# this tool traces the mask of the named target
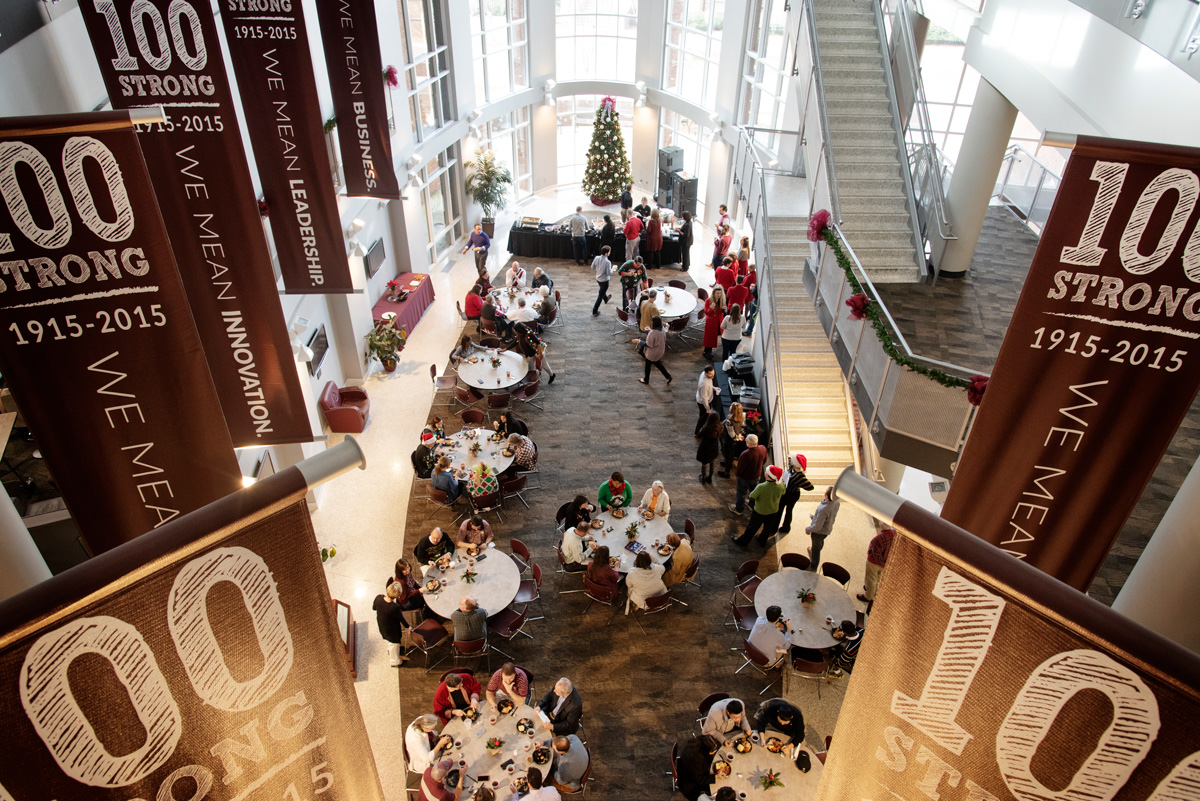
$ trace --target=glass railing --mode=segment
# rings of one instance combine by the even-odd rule
[[[993,195],[1010,207],[1023,219],[1029,228],[1040,235],[1044,227],[1062,178],[1020,145],[1011,145],[1007,150]]]

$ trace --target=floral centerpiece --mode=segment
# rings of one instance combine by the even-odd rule
[[[474,584],[478,576],[477,572],[469,570],[464,572],[463,577],[464,582],[468,584]]]
[[[503,740],[497,737],[490,737],[485,743],[485,748],[489,751],[496,752],[505,745]]]
[[[814,592],[810,589],[802,589],[797,593],[797,597],[803,605],[811,605],[816,603],[816,597]]]
[[[639,523],[633,522],[626,530],[625,534],[630,541],[634,540],[637,538],[639,530]]]
[[[989,381],[989,377],[984,375],[973,375],[969,380],[969,384],[967,388],[968,401],[972,405],[977,406],[981,403]]]
[[[745,412],[745,418],[747,422],[752,425],[758,424],[762,419],[762,414],[758,411],[753,410]]]
[[[391,279],[386,284],[388,292],[388,299],[392,301],[397,300],[397,296],[402,287],[401,282],[397,279]]]
[[[498,369],[501,365],[501,360],[498,354],[490,357],[489,360],[491,365],[493,369]]]
[[[468,449],[472,456],[477,456],[481,451],[481,445],[478,441],[474,441],[469,447]]]
[[[768,790],[774,787],[782,787],[784,786],[777,772],[770,770],[766,770],[760,778],[760,784],[763,790]]]

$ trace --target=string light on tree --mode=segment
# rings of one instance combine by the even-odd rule
[[[582,185],[583,190],[597,206],[610,204],[618,201],[622,192],[631,182],[631,170],[620,125],[620,119],[613,96],[605,96],[596,112],[592,139],[587,156],[587,164]]]

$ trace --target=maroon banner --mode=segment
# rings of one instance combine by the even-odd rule
[[[262,227],[210,3],[193,0],[96,0],[81,7],[113,107],[126,109],[163,105],[166,119],[140,128],[139,139],[222,407],[232,440],[239,447],[312,440],[312,433],[280,304],[262,302],[277,293],[277,285]]]
[[[129,799],[382,801],[383,797],[304,500],[306,486],[298,470],[292,468],[69,571],[0,604],[0,680],[9,690],[0,695],[0,716],[10,757],[0,761],[0,797],[7,801]]]
[[[241,475],[128,113],[109,113],[0,120],[0,334],[0,368],[86,541],[95,553],[106,550],[239,488]]]
[[[373,0],[318,0],[317,9],[328,73],[338,125],[339,142],[348,195],[398,199],[400,191],[393,163],[377,23]]]
[[[1087,589],[1200,387],[1200,229],[1198,225],[1200,150],[1081,137],[1070,159],[972,431],[954,478],[941,516],[1078,589]]]
[[[270,207],[271,226],[286,289],[290,294],[351,293],[353,288],[323,129],[302,3],[285,0],[278,2],[223,2],[221,16],[265,199]]]
[[[904,504],[895,516],[896,536],[846,692],[817,795],[818,801],[872,799],[883,801],[1043,801],[1077,799],[1100,801],[1183,801],[1200,799],[1200,742],[1194,724],[1200,714],[1200,657],[1129,621],[1095,601],[911,504]]]

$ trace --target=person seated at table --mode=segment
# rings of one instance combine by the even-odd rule
[[[639,327],[644,331],[649,330],[652,326],[652,321],[655,316],[661,316],[661,313],[656,304],[658,293],[656,289],[650,289],[647,294],[646,301],[639,306]]]
[[[833,678],[843,677],[847,672],[852,672],[863,635],[863,629],[857,626],[854,621],[844,620],[832,633],[838,643],[829,650],[826,655],[831,665],[828,675]]]
[[[436,436],[431,432],[425,432],[421,435],[419,444],[410,457],[415,473],[418,478],[426,479],[430,478],[437,460],[433,448],[436,442]]]
[[[614,471],[609,479],[600,486],[598,493],[598,501],[602,511],[608,511],[617,508],[628,508],[632,502],[632,488],[625,480],[623,474],[619,471]]]
[[[527,359],[526,369],[531,371],[535,370],[539,372],[545,371],[549,373],[548,385],[553,383],[557,375],[550,365],[546,357],[547,347],[544,339],[534,331],[534,325],[528,325],[524,323],[516,323],[512,329],[516,338],[514,350],[523,354]]]
[[[511,288],[524,289],[526,285],[526,271],[522,268],[518,262],[514,260],[505,274],[505,286]]]
[[[561,547],[565,570],[569,572],[580,572],[585,569],[587,560],[586,551],[590,544],[594,544],[588,524],[580,522],[575,528],[567,530],[564,535]]]
[[[790,620],[782,619],[782,608],[776,605],[771,605],[765,610],[765,614],[758,617],[748,637],[747,641],[769,659],[774,664],[778,659],[789,653],[791,647],[790,630]]]
[[[460,801],[462,794],[462,785],[466,774],[465,770],[459,772],[458,782],[453,788],[446,784],[445,780],[454,766],[453,760],[449,758],[444,758],[425,770],[419,788],[418,801]]]
[[[552,690],[546,693],[539,702],[537,707],[544,717],[542,727],[558,735],[568,735],[577,733],[582,712],[582,701],[580,695],[569,679],[563,677],[558,680]]]
[[[530,792],[521,797],[521,801],[561,801],[561,794],[552,786],[544,786],[544,780],[541,770],[535,767],[530,767],[527,771],[526,777]]]
[[[621,280],[623,305],[626,309],[633,302],[646,279],[646,272],[641,255],[624,262],[618,270],[618,275]]]
[[[465,360],[472,356],[475,350],[475,345],[469,335],[463,335],[457,346],[451,352],[449,356],[449,364],[457,369]]]
[[[485,463],[480,462],[471,468],[467,484],[467,490],[469,495],[473,500],[499,491],[499,482],[493,470]]]
[[[453,624],[455,640],[464,642],[486,638],[487,630],[487,611],[479,607],[477,600],[471,596],[464,596],[460,600],[458,609],[452,613],[451,620]]]
[[[464,315],[468,321],[474,321],[478,324],[481,316],[483,304],[482,289],[479,284],[475,284],[467,294],[464,301]]]
[[[492,528],[488,522],[478,515],[472,515],[463,522],[458,532],[457,539],[457,547],[463,548],[469,545],[483,546],[495,540]]]
[[[429,534],[419,540],[414,549],[414,555],[418,563],[422,565],[431,565],[444,555],[449,554],[454,550],[454,545],[440,527],[434,527]]]
[[[588,501],[584,495],[577,495],[567,506],[563,520],[564,529],[573,529],[580,523],[590,523],[592,514],[596,511],[596,507]]]
[[[535,267],[533,273],[533,280],[531,286],[534,288],[540,288],[544,287],[549,290],[553,290],[553,280],[545,272],[541,267]]]
[[[430,713],[416,717],[405,730],[404,739],[409,759],[409,770],[418,773],[423,773],[433,764],[437,763],[453,743],[453,737],[446,735],[437,736],[438,718]]]
[[[738,797],[737,793],[731,786],[722,786],[716,791],[715,795],[701,794],[696,801],[737,801]]]
[[[580,790],[582,777],[587,769],[590,757],[585,746],[576,734],[554,737],[553,744],[553,782],[556,789],[572,792]]]
[[[661,480],[655,480],[645,493],[638,508],[639,513],[651,512],[657,516],[665,518],[669,517],[670,511],[670,500]]]
[[[614,592],[618,590],[620,577],[616,569],[612,567],[609,547],[602,545],[595,549],[585,574],[588,580],[604,586]]]
[[[388,586],[395,584],[400,585],[400,594],[396,602],[406,611],[422,611],[424,619],[429,619],[435,615],[428,607],[423,596],[424,589],[420,582],[414,577],[411,564],[405,559],[401,558],[396,561],[394,570],[396,574],[389,581]]]
[[[556,307],[557,303],[551,289],[545,286],[543,286],[538,289],[541,299],[535,302],[535,307],[538,313],[538,318],[539,325],[545,326],[551,324],[551,317]]]
[[[762,734],[769,732],[777,733],[784,738],[785,745],[798,747],[803,743],[805,736],[803,716],[798,708],[782,698],[766,701],[760,706],[759,713],[753,726],[754,730]],[[785,755],[791,752],[785,750]]]
[[[673,550],[670,560],[670,568],[663,574],[663,582],[668,588],[684,580],[685,576],[695,559],[690,540],[673,532],[667,535],[666,542]]]
[[[512,323],[527,323],[532,322],[538,319],[539,314],[527,305],[525,297],[522,296],[517,298],[516,304],[510,308],[506,316]]]
[[[694,737],[687,741],[679,751],[676,764],[677,786],[680,793],[690,801],[697,801],[702,798],[713,781],[712,764],[716,753],[722,744],[718,737],[705,734],[698,737]]]
[[[479,701],[482,690],[479,683],[472,674],[453,672],[448,674],[435,691],[433,702],[434,714],[444,723],[455,717],[463,717],[463,711],[470,709],[478,709]]]
[[[492,675],[486,688],[486,698],[494,708],[499,698],[506,698],[518,705],[529,702],[529,685],[528,676],[522,668],[517,667],[511,662],[507,662]]]
[[[512,433],[516,433],[528,436],[528,427],[524,421],[522,421],[510,412],[501,412],[499,419],[493,423],[494,429],[506,438]]]
[[[392,582],[383,594],[376,596],[373,603],[373,608],[377,616],[377,625],[382,639],[388,643],[387,651],[390,666],[398,667],[409,657],[399,654],[404,632],[408,625],[404,617],[404,610],[398,602],[403,590],[399,582]]]
[[[466,488],[466,482],[456,478],[452,465],[452,460],[450,456],[441,456],[438,461],[433,474],[431,483],[433,488],[446,492],[447,501],[452,504],[456,502]]]
[[[646,599],[667,593],[668,590],[662,579],[665,569],[663,565],[654,563],[648,551],[644,550],[636,555],[633,570],[625,577],[629,603],[635,608],[646,608]]]
[[[643,197],[640,204],[633,207],[633,211],[644,218],[649,218],[652,212],[652,210],[648,203],[648,197]]]
[[[507,336],[511,328],[511,324],[504,318],[499,313],[496,303],[497,296],[495,292],[491,292],[485,297],[480,316],[482,331],[482,323],[487,322],[492,324],[497,334],[502,337]]]
[[[732,745],[732,739],[729,735],[740,732],[750,736],[751,728],[746,716],[743,702],[739,699],[730,698],[714,703],[711,707],[701,726],[702,733],[719,738],[727,746]]]
[[[532,470],[536,467],[537,459],[537,448],[531,439],[526,436],[516,433],[511,433],[507,439],[506,447],[513,452],[514,465],[520,470]]]

